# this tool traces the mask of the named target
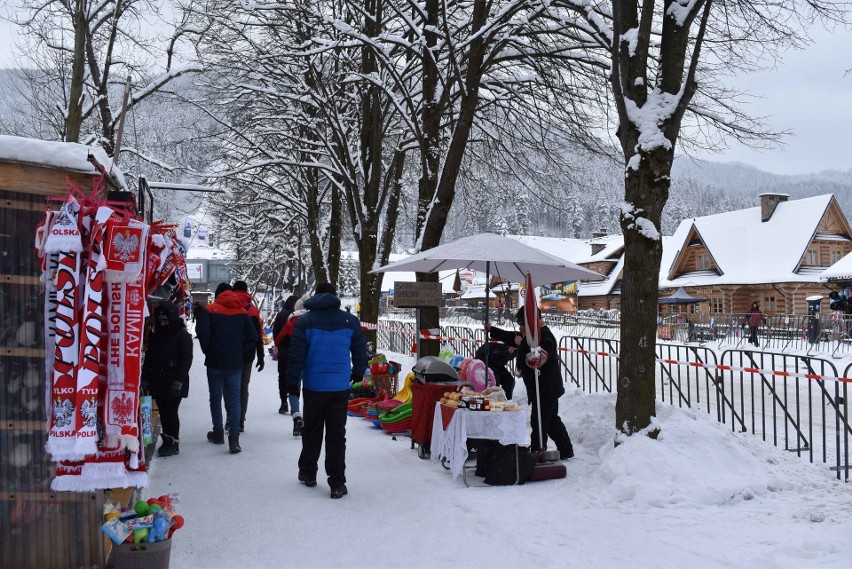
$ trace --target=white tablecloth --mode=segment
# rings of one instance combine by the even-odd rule
[[[441,404],[436,402],[431,441],[431,459],[435,461],[443,459],[448,463],[454,480],[461,473],[468,455],[466,442],[468,438],[495,440],[504,445],[516,444],[526,446],[530,443],[530,424],[526,410],[494,412],[490,411],[471,411],[467,409],[456,409],[452,418],[445,431],[443,427]]]

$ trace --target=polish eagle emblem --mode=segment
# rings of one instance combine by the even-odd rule
[[[139,248],[139,236],[135,234],[131,235],[129,231],[125,231],[124,233],[116,233],[113,240],[113,246],[120,261],[126,262],[135,257]]]
[[[97,405],[94,399],[86,399],[81,405],[80,413],[86,428],[92,428],[96,426],[97,418]]]
[[[58,397],[53,408],[54,423],[55,427],[60,428],[70,425],[74,410],[73,402],[69,399],[60,400]]]
[[[134,407],[134,403],[132,399],[128,397],[126,393],[123,393],[118,397],[113,398],[110,405],[111,413],[117,424],[128,423],[133,413]]]

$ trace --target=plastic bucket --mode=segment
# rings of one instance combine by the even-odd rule
[[[109,569],[169,569],[171,538],[160,542],[146,543],[123,543],[113,547],[106,568]]]

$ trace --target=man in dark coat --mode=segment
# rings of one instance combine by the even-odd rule
[[[540,410],[541,422],[541,440],[545,449],[548,437],[552,439],[559,450],[561,459],[573,458],[573,446],[564,424],[558,414],[558,399],[565,391],[559,367],[558,346],[557,341],[547,326],[541,325],[540,346],[548,355],[544,364],[539,367],[538,385],[535,378],[535,368],[529,365],[526,358],[531,349],[526,340],[524,308],[520,308],[515,317],[520,328],[518,332],[504,330],[485,324],[485,329],[492,339],[500,341],[509,346],[516,346],[516,367],[521,370],[529,401],[532,406],[531,424],[532,428],[531,447],[533,451],[544,450],[539,442],[539,429],[538,418]],[[536,395],[540,385],[540,393]]]
[[[251,318],[259,338],[254,346],[247,348],[243,356],[243,363],[241,373],[241,390],[240,394],[241,408],[239,424],[240,432],[244,431],[245,421],[249,396],[249,386],[255,354],[257,355],[257,372],[264,370],[264,353],[262,325],[259,310],[254,304],[246,282],[238,280],[234,284],[232,289],[242,301],[245,309]]]
[[[143,391],[149,391],[157,403],[161,422],[163,443],[158,450],[159,456],[170,456],[179,454],[179,438],[180,424],[178,412],[182,398],[188,397],[189,373],[193,358],[192,338],[188,332],[176,306],[168,302],[160,302],[154,312],[155,327],[148,344],[143,365],[141,377]]]
[[[210,405],[213,428],[207,435],[209,441],[218,444],[224,444],[224,430],[222,414],[222,400],[224,396],[230,422],[229,449],[232,454],[241,452],[239,441],[240,395],[241,376],[244,353],[254,347],[260,339],[256,328],[244,307],[244,301],[232,290],[225,290],[218,294],[214,303],[199,311],[196,332],[205,357],[210,393]]]
[[[286,381],[287,359],[287,346],[282,344],[289,343],[289,337],[285,338],[282,334],[284,328],[291,314],[293,313],[297,299],[296,295],[290,295],[285,301],[283,305],[283,309],[277,314],[273,322],[272,330],[274,345],[278,354],[278,377],[279,395],[281,402],[279,410],[279,414],[286,414],[290,411],[288,401],[289,394]]]
[[[333,500],[347,495],[345,472],[345,452],[346,448],[345,429],[351,380],[361,380],[367,365],[366,341],[358,319],[353,315],[340,309],[341,303],[332,284],[322,283],[317,286],[316,294],[305,302],[304,307],[309,311],[298,319],[289,346],[287,373],[288,384],[296,385],[301,377],[303,386],[304,426],[302,433],[303,448],[299,460],[298,479],[310,487],[315,486],[324,429],[326,445],[325,468]]]

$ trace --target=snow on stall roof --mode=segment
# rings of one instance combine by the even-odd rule
[[[90,153],[102,166],[109,168],[112,160],[102,148],[73,143],[41,140],[29,138],[5,135],[0,135],[0,162],[9,162],[40,166],[60,170],[90,174],[96,174],[95,166],[87,160]],[[127,187],[122,172],[117,168],[113,168],[112,172],[118,182],[123,188]]]
[[[761,207],[756,207],[685,220],[681,222],[674,236],[675,250],[668,263],[661,265],[661,287],[698,286],[713,284],[755,284],[779,282],[814,282],[813,274],[798,274],[794,272],[833,197],[828,194],[803,199],[779,203],[770,219],[765,222],[761,222]],[[694,225],[723,275],[684,275],[672,280],[667,278],[677,251],[689,247],[685,240]]]
[[[191,247],[187,252],[187,261],[200,260],[234,260],[235,258],[233,252],[215,247]]]
[[[827,268],[821,275],[821,280],[833,280],[852,281],[852,254],[847,254],[833,265]]]

